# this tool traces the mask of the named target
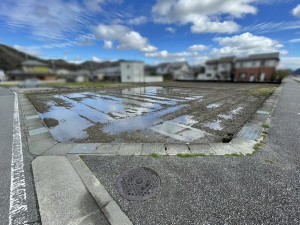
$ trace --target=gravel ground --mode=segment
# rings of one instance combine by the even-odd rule
[[[54,126],[47,122],[57,120],[60,124],[49,130],[58,142],[123,142],[150,143],[154,142],[171,143],[198,143],[221,142],[223,137],[229,133],[234,134],[238,132],[244,124],[262,104],[269,95],[271,90],[278,85],[270,84],[244,84],[222,83],[181,83],[171,82],[160,84],[160,86],[154,85],[157,89],[155,95],[144,93],[144,87],[136,87],[132,89],[122,87],[104,88],[86,92],[82,90],[71,93],[69,92],[55,92],[40,94],[29,94],[28,96],[44,120],[46,118],[46,123],[49,127]],[[155,125],[168,121],[172,121],[183,116],[186,116],[184,125],[205,133],[204,137],[190,138],[176,138],[172,135],[161,135],[161,133],[154,132],[151,128]],[[98,99],[90,105],[88,110],[97,110],[116,121],[112,121],[100,122],[93,120],[87,110],[81,107],[86,106],[86,101],[93,100],[97,94],[106,95],[110,98],[115,98],[122,99],[121,102],[109,102],[96,109],[93,104],[97,104]],[[73,136],[68,136],[71,132],[59,125],[70,119],[71,116],[63,118],[60,114],[74,110],[79,118],[73,122],[78,124],[82,119],[84,124],[77,129],[82,132]],[[133,108],[137,112],[144,109],[149,110],[152,105],[161,107],[149,112],[137,115],[133,115],[125,111],[117,111],[120,118],[116,117],[115,112],[104,109],[108,105],[112,108],[116,107]],[[119,132],[113,132],[104,129],[117,129],[113,127],[124,127],[128,127]],[[53,107],[66,110],[52,113]],[[162,115],[155,117],[147,117],[150,113]],[[173,98],[184,100],[171,103]],[[146,116],[137,121],[135,117]],[[84,93],[85,97],[75,95]],[[172,111],[172,107],[177,107],[178,109]],[[163,113],[164,110],[171,110],[167,113]],[[150,122],[159,119],[163,120],[156,122]],[[192,124],[185,124],[189,120]],[[137,126],[138,122],[144,126]]]

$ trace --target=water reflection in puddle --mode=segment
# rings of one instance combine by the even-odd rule
[[[214,104],[210,104],[206,107],[209,109],[213,109],[217,108],[221,106],[221,104],[213,103]]]
[[[218,130],[216,131],[221,130],[224,128],[221,126],[221,121],[219,120],[212,122],[205,125],[207,127],[213,130]]]
[[[200,101],[205,97],[201,95],[193,95],[189,92],[179,93],[172,88],[152,87],[135,88],[120,90],[111,90],[111,91],[72,93],[60,94],[53,96],[53,100],[48,101],[47,104],[50,109],[47,113],[41,114],[41,118],[52,118],[59,121],[59,125],[49,130],[58,142],[68,142],[84,138],[88,138],[87,129],[97,124],[101,124],[101,132],[111,135],[117,135],[123,132],[148,131],[155,131],[162,134],[166,131],[166,135],[176,140],[187,141],[198,139],[204,136],[203,131],[190,127],[198,122],[188,115],[178,117],[172,120],[165,121],[162,117],[189,106],[184,103],[195,100]],[[173,95],[177,97],[165,97]]]

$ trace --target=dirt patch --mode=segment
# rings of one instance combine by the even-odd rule
[[[277,85],[265,84],[243,84],[221,83],[171,83],[164,83],[158,86],[125,87],[100,89],[92,91],[38,94],[29,94],[29,98],[40,113],[48,119],[49,112],[52,119],[63,122],[55,125],[55,139],[60,142],[95,142],[106,143],[121,142],[144,143],[198,143],[221,142],[226,135],[237,133],[275,89]],[[80,135],[72,130],[73,137],[65,129],[70,124],[80,129]]]
[[[59,125],[59,121],[55,119],[51,118],[45,118],[43,119],[44,123],[48,126],[47,127],[51,128],[55,127]]]

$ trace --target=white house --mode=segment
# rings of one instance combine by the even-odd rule
[[[186,62],[177,62],[175,63],[163,63],[157,66],[156,71],[156,73],[162,75],[167,74],[171,74],[173,75],[173,79],[177,80],[182,79],[186,79],[190,78],[191,72],[189,64]]]
[[[208,60],[206,63],[206,68],[205,77],[203,74],[201,78],[204,80],[211,80],[228,81],[232,80],[233,76],[234,61],[235,57],[226,57],[215,60]]]
[[[144,65],[144,63],[139,61],[126,61],[120,63],[121,78],[121,82],[145,82]]]

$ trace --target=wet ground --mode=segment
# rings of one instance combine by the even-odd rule
[[[91,91],[80,91],[73,93],[68,92],[62,93],[58,92],[39,94],[32,94],[28,96],[48,126],[54,138],[59,142],[126,142],[149,143],[155,142],[172,143],[198,143],[221,142],[224,136],[237,133],[261,104],[265,101],[274,85],[235,84],[209,83],[205,84],[173,83],[173,85],[122,88],[124,87],[100,89]]]

